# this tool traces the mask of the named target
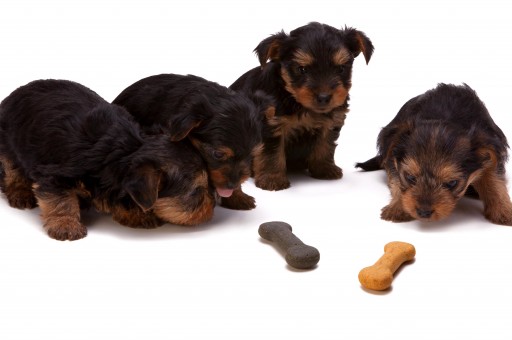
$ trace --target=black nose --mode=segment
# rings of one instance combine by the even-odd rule
[[[423,209],[417,208],[417,210],[416,210],[419,217],[424,218],[430,218],[432,215],[434,211],[430,209]]]
[[[316,99],[319,104],[328,104],[330,101],[332,97],[332,95],[331,94],[321,93],[319,94],[318,94]]]

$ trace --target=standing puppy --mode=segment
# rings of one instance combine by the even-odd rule
[[[232,89],[244,91],[249,93],[261,90],[273,96],[276,101],[276,112],[268,111],[263,130],[263,147],[255,154],[253,168],[256,186],[268,190],[279,190],[288,188],[290,184],[286,174],[288,169],[307,169],[312,177],[322,179],[338,179],[342,177],[342,171],[334,162],[336,143],[347,113],[353,60],[362,52],[368,64],[374,48],[371,42],[364,33],[351,28],[339,29],[320,23],[312,23],[294,30],[288,35],[283,32],[275,34],[260,42],[255,50],[261,65],[247,72],[231,85]]]
[[[470,192],[476,192],[484,204],[484,214],[487,219],[496,224],[512,225],[512,206],[506,185],[504,164],[507,160],[507,139],[499,127],[495,124],[483,103],[468,85],[460,86],[440,84],[436,88],[410,100],[401,108],[397,115],[378,135],[378,155],[363,163],[357,163],[356,166],[368,171],[382,169],[386,170],[392,197],[391,202],[382,209],[381,219],[397,222],[414,220],[435,221],[447,217],[453,210],[457,202],[470,187]]]
[[[243,210],[255,208],[255,199],[241,191],[241,184],[249,177],[253,151],[261,142],[259,108],[250,98],[218,84],[192,75],[161,74],[145,78],[136,82],[121,92],[113,102],[127,109],[148,132],[155,134],[165,133],[174,141],[185,147],[192,145],[205,160],[211,181],[221,199],[221,205],[229,208]]]
[[[100,211],[111,214],[116,222],[133,227],[153,228],[165,222],[176,224],[191,225],[207,221],[212,217],[215,203],[202,160],[193,149],[187,150],[176,146],[164,136],[148,136],[141,131],[139,126],[123,108],[108,103],[91,90],[77,83],[61,80],[37,80],[17,89],[0,103],[0,161],[3,171],[0,186],[12,207],[23,209],[39,206],[45,229],[50,237],[60,240],[76,240],[86,236],[87,230],[80,220],[80,208],[92,205]]]

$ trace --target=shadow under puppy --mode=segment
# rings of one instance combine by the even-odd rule
[[[232,89],[250,93],[261,90],[275,98],[276,102],[275,114],[267,112],[266,120],[262,127],[263,147],[254,156],[253,172],[256,186],[268,190],[279,190],[288,188],[290,184],[286,174],[288,170],[300,170],[307,169],[312,177],[322,179],[338,179],[342,177],[342,171],[334,162],[336,143],[347,113],[353,61],[362,52],[368,64],[374,49],[373,45],[363,32],[350,28],[340,29],[314,22],[291,31],[289,35],[283,32],[272,35],[259,43],[255,50],[261,65],[247,72],[231,85]]]
[[[215,202],[201,158],[196,155],[195,150],[178,148],[166,137],[145,135],[125,109],[108,103],[91,90],[74,82],[62,80],[37,80],[17,89],[0,103],[0,161],[4,171],[0,186],[12,207],[23,209],[39,206],[45,229],[50,237],[60,240],[76,240],[86,236],[88,230],[80,221],[80,208],[92,205],[102,212],[111,213],[116,222],[133,227],[153,228],[165,222],[184,225],[194,225],[209,220],[212,216]]]
[[[357,163],[356,167],[369,171],[381,169],[386,170],[392,198],[390,203],[382,209],[381,219],[397,222],[414,220],[435,221],[446,217],[452,212],[458,200],[466,194],[475,192],[484,203],[484,216],[495,224],[512,225],[512,204],[507,190],[504,165],[508,157],[507,151],[508,147],[507,139],[501,130],[494,122],[485,106],[474,91],[467,85],[460,86],[440,84],[435,88],[408,101],[400,110],[397,115],[378,135],[378,152],[377,156],[363,163]]]
[[[220,198],[220,205],[232,209],[247,210],[256,207],[254,198],[242,192],[241,185],[249,177],[253,151],[261,142],[260,121],[262,120],[260,110],[270,108],[270,101],[266,98],[252,99],[218,84],[193,75],[160,74],[141,79],[125,89],[114,99],[113,103],[125,107],[150,134],[168,134],[171,140],[184,147],[191,145],[196,148],[206,163],[210,179]]]

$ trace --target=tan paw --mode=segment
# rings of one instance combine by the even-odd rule
[[[414,218],[399,207],[395,206],[387,205],[389,206],[384,207],[381,212],[381,217],[383,220],[395,222],[405,222],[414,220]]]

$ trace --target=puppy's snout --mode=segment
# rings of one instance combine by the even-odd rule
[[[318,95],[317,93],[316,99],[317,103],[323,105],[329,104],[332,98],[332,94],[324,93],[319,93]]]
[[[424,218],[430,218],[432,215],[434,211],[430,208],[417,208],[416,211],[419,217]]]

